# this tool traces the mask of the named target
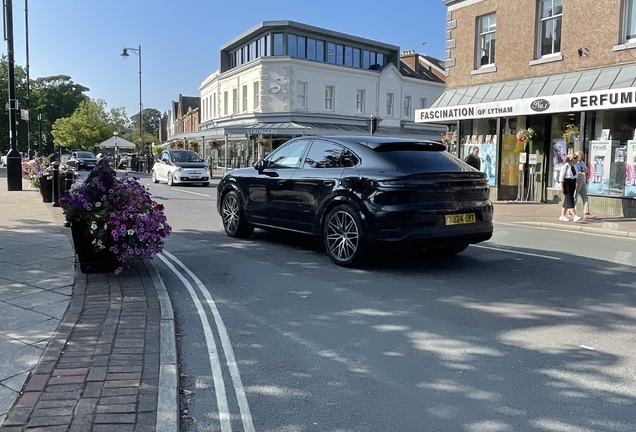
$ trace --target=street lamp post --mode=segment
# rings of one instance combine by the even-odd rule
[[[43,154],[42,134],[42,116],[40,111],[38,111],[38,129],[39,141],[38,139],[39,145],[39,153],[41,157]]]
[[[118,161],[118,153],[119,155],[118,146],[118,140],[117,142],[118,133],[116,130],[113,134],[115,138],[114,157],[115,165],[115,169],[117,169]]]
[[[7,43],[8,83],[9,109],[9,136],[10,150],[7,156],[7,181],[8,191],[22,191],[21,156],[17,149],[17,139],[16,116],[17,106],[15,82],[14,36],[13,21],[13,9],[12,0],[4,0],[3,4],[5,39]]]
[[[133,53],[137,54],[138,58],[139,84],[139,112],[140,142],[140,149],[142,153],[145,151],[144,139],[143,126],[143,114],[142,91],[142,66],[141,45],[139,45],[138,48],[132,48],[124,47],[122,53],[120,54],[123,59],[127,59],[129,56],[128,51],[132,51]]]

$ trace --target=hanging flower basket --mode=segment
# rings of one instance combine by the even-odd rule
[[[568,143],[570,143],[574,141],[579,139],[580,132],[579,127],[573,124],[567,124],[563,136],[564,140]]]
[[[517,134],[517,142],[521,142],[525,145],[529,144],[533,139],[536,135],[536,131],[531,128],[527,128],[529,129],[523,129],[518,131]]]

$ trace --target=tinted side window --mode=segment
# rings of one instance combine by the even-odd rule
[[[342,157],[345,152],[345,149],[339,145],[324,141],[315,140],[312,145],[306,158],[304,164],[305,168],[309,167],[314,168],[331,168],[342,167]]]
[[[298,141],[293,141],[284,145],[268,156],[267,159],[270,163],[269,168],[292,168],[297,167],[302,156],[310,140],[296,140]]]

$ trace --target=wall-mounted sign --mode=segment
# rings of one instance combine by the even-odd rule
[[[595,110],[600,109],[614,109],[636,107],[636,89],[631,88],[604,90],[570,94],[547,96],[540,98],[531,98],[480,103],[475,104],[422,109],[415,110],[415,123],[440,122],[450,123],[460,120],[469,119],[503,117],[530,115],[538,113],[552,113]]]

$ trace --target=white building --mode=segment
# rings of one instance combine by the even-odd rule
[[[200,87],[200,132],[176,135],[170,138],[195,139],[202,143],[204,157],[218,158],[232,166],[249,165],[292,137],[303,135],[330,134],[370,134],[371,118],[378,118],[376,135],[394,136],[438,140],[447,127],[438,125],[419,125],[414,123],[414,110],[428,107],[445,90],[444,71],[426,56],[418,57],[413,51],[402,54],[411,61],[402,61],[400,47],[290,21],[264,21],[220,48],[220,69],[204,80]],[[213,150],[214,146],[222,145],[220,151]]]

